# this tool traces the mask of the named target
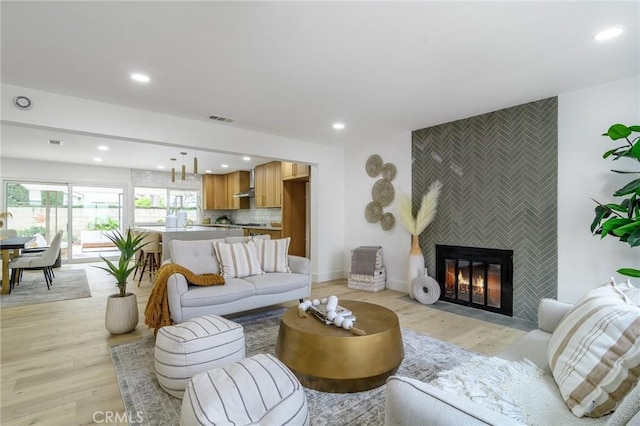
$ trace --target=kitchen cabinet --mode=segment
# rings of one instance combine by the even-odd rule
[[[227,209],[227,175],[217,175],[207,174],[203,176],[203,210],[222,210]]]
[[[289,249],[289,254],[300,256],[310,256],[309,252],[310,242],[309,237],[310,233],[308,228],[309,222],[307,204],[307,187],[308,183],[301,179],[296,180],[289,180],[283,181],[282,233],[282,238],[291,237]]]
[[[233,210],[236,209],[250,209],[250,201],[248,197],[235,197],[232,195],[242,192],[248,191],[250,184],[250,173],[247,171],[237,171],[226,175],[227,181],[226,183],[227,193],[226,197],[227,201],[227,209]]]
[[[249,197],[239,198],[232,197],[234,194],[249,190],[249,171],[238,171],[225,175],[212,175],[208,174],[203,176],[203,206],[204,210],[221,210],[248,209],[250,206]]]
[[[274,208],[282,206],[282,178],[281,176],[282,170],[280,162],[271,162],[256,166],[254,170],[255,190],[255,207],[260,208]]]
[[[310,166],[305,164],[297,163],[286,162],[282,162],[281,172],[282,176],[282,180],[287,180],[308,178],[310,175]]]

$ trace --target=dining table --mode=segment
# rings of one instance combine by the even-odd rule
[[[9,264],[11,256],[18,256],[21,250],[25,248],[25,246],[35,240],[35,236],[31,236],[29,237],[11,237],[1,240],[0,241],[0,248],[2,255],[2,287],[1,294],[6,294],[10,293],[10,281]]]

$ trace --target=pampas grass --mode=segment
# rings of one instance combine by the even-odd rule
[[[423,196],[420,208],[415,218],[413,217],[411,200],[409,196],[405,194],[401,194],[399,198],[399,209],[398,214],[400,221],[411,235],[419,235],[425,230],[434,219],[437,211],[437,205],[438,199],[442,185],[441,181],[436,181],[431,184],[427,193]]]

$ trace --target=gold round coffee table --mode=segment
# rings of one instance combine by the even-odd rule
[[[340,300],[339,304],[353,312],[357,319],[354,326],[365,331],[367,335],[359,336],[333,325],[326,325],[309,313],[307,318],[299,318],[297,306],[286,311],[281,319],[275,354],[284,364],[288,366],[305,387],[326,392],[346,393],[368,390],[383,385],[388,377],[396,372],[404,356],[402,337],[397,316],[393,311],[378,305],[356,301]]]

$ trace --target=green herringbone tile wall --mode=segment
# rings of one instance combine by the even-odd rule
[[[462,120],[414,131],[412,135],[412,186],[414,213],[418,209],[421,198],[431,183],[437,179],[443,183],[436,219],[419,238],[430,277],[435,275],[435,245],[439,244],[506,249],[514,250],[514,317],[537,321],[537,306],[541,297],[557,297],[557,98],[554,97]]]

